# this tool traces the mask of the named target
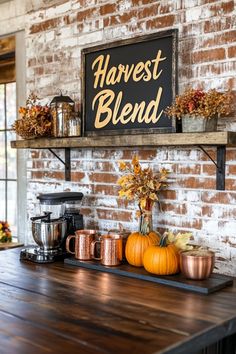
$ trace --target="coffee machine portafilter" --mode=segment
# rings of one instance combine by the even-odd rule
[[[79,192],[62,192],[56,193],[40,194],[37,198],[40,202],[40,216],[31,217],[32,227],[32,235],[37,246],[31,246],[26,248],[21,251],[20,258],[22,260],[29,260],[38,263],[47,263],[62,259],[66,256],[65,244],[67,236],[70,234],[74,234],[75,230],[83,229],[83,217],[80,213],[80,208],[83,194]]]

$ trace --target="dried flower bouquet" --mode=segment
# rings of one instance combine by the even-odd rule
[[[20,118],[15,121],[12,127],[18,135],[25,139],[28,139],[38,137],[47,136],[51,136],[52,130],[52,120],[51,111],[49,106],[42,106],[39,102],[39,98],[34,94],[30,94],[26,102],[26,107],[20,107],[19,110]]]

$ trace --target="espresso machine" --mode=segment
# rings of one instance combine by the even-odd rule
[[[20,260],[25,260],[40,263],[50,263],[59,260],[64,259],[66,255],[65,245],[66,239],[68,235],[74,234],[75,230],[83,229],[83,217],[80,213],[80,209],[82,201],[83,194],[79,192],[60,192],[58,193],[41,194],[37,197],[40,203],[40,215],[31,217],[32,227],[32,235],[37,246],[30,246],[23,249],[20,254]]]

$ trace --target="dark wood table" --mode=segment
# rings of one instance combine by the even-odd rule
[[[236,289],[235,284],[224,289],[209,295],[197,294],[159,284],[149,282],[67,265],[62,262],[41,265],[33,263],[19,261],[20,248],[0,252],[0,354],[19,354],[60,353],[71,354],[75,353],[88,354],[133,354],[167,353],[171,354],[214,353],[231,354],[235,353],[236,313]]]

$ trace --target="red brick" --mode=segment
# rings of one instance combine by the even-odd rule
[[[40,66],[41,67],[35,67],[34,70],[35,75],[39,75],[40,76],[44,74],[44,67]]]
[[[228,48],[228,57],[231,58],[235,58],[236,56],[236,46],[232,46]]]
[[[166,221],[161,219],[161,215],[158,219],[158,224],[162,227],[164,227],[165,224],[169,226],[167,227],[177,227],[186,228],[186,230],[191,229],[196,229],[200,230],[202,227],[202,220],[200,219],[195,219],[187,220],[181,217],[178,221],[175,217],[175,220],[169,219],[167,223]]]
[[[77,172],[76,170],[76,172],[72,171],[71,176],[71,181],[75,182],[78,181],[79,181],[85,177],[85,173],[81,172]]]
[[[226,149],[226,161],[235,161],[236,163],[236,149]]]
[[[86,207],[84,207],[82,206],[80,210],[81,214],[85,216],[92,216],[94,213],[94,209]]]
[[[179,164],[177,168],[177,171],[175,171],[179,174],[200,174],[201,170],[201,166],[200,164],[188,165],[187,166],[183,164],[184,165]]]
[[[204,26],[204,31],[205,33],[214,32],[218,32],[232,28],[232,21],[231,17],[226,17],[224,18],[214,18],[213,20],[209,20],[205,21]]]
[[[118,196],[119,189],[120,189],[118,185],[112,186],[114,185],[102,185],[98,184],[100,185],[92,185],[92,190],[93,194],[100,195],[98,194],[109,196],[109,195],[114,196]]]
[[[32,169],[43,169],[47,168],[47,166],[48,162],[40,160],[33,160],[32,163]]]
[[[213,164],[204,165],[206,164],[202,165],[202,171],[203,173],[208,175],[210,176],[214,175],[212,176],[216,175],[216,166],[212,163]]]
[[[127,160],[133,160],[131,159],[135,156],[133,155],[138,155],[139,159],[142,160],[152,160],[157,156],[157,152],[155,148],[151,149],[143,149],[141,148],[137,149],[135,148],[131,150],[125,150],[123,151],[123,155],[122,159]],[[147,141],[148,139],[148,134],[147,136]]]
[[[167,189],[165,191],[164,189],[161,193],[163,199],[168,200],[168,199],[172,200],[176,200],[176,192],[175,190]]]
[[[221,191],[223,192],[212,191],[214,192],[206,192],[202,193],[202,197],[201,198],[203,202],[219,204],[235,204],[236,202],[236,193],[231,192],[227,192]]]
[[[228,165],[228,174],[236,175],[236,165]]]
[[[111,210],[103,209],[97,209],[97,215],[99,219],[107,220],[124,221],[128,222],[132,221],[133,216],[132,212]]]
[[[32,25],[30,28],[30,34],[38,33],[41,32],[56,28],[60,23],[60,18],[53,18],[55,19],[50,19],[37,24]]]
[[[113,16],[110,16],[104,19],[104,27],[113,26],[114,26],[118,25],[122,23],[128,23],[132,18],[137,17],[138,11],[136,10],[131,10],[133,11],[128,11],[121,14],[117,14]]]
[[[167,16],[163,16],[147,20],[146,22],[146,26],[147,30],[152,30],[154,29],[166,27],[170,27],[174,25],[175,20],[175,16],[173,15],[165,15]]]
[[[86,18],[87,22],[89,18],[90,19],[97,16],[98,14],[98,9],[96,8],[88,8],[90,9],[86,9],[78,12],[77,15],[76,20],[79,22],[83,22]]]
[[[216,4],[209,6],[209,10],[212,12],[212,16],[222,16],[223,14],[227,14],[233,12],[234,8],[234,2],[235,1],[231,0],[227,2],[222,2],[222,1],[218,4]]]
[[[236,188],[236,179],[228,178],[226,178],[225,184],[225,188],[226,190],[230,190],[234,191]]]
[[[175,212],[173,213],[183,215],[187,213],[187,211],[186,204],[180,204],[168,203],[164,202],[166,203],[161,203],[161,208],[163,212]]]
[[[208,205],[204,205],[202,208],[202,216],[204,216],[211,217],[213,213],[214,207]]]
[[[34,179],[48,179],[63,180],[65,179],[65,175],[64,172],[48,171],[32,171],[31,174],[31,178]]]
[[[138,11],[138,18],[141,19],[157,16],[159,7],[161,5],[158,3],[154,4],[150,5],[152,6],[144,7],[140,7]]]
[[[179,180],[177,180],[178,186],[181,188],[201,189],[215,189],[216,183],[215,178],[206,178],[208,179],[201,178],[201,179],[193,177],[189,177],[187,178],[182,178]]]
[[[232,42],[235,42],[236,34],[236,30],[232,30],[227,32],[221,33],[218,35],[211,36],[213,37],[208,39],[204,40],[201,46],[204,48],[214,46],[226,44],[228,44]]]
[[[192,63],[194,64],[212,61],[222,60],[226,58],[225,53],[225,49],[223,48],[218,48],[216,49],[210,49],[202,51],[200,51],[192,53]]]
[[[116,4],[108,4],[110,3],[106,4],[100,7],[100,13],[102,16],[114,13],[115,11],[116,13],[116,6],[117,8]]]
[[[113,184],[117,183],[118,177],[118,175],[116,174],[95,172],[93,173],[89,173],[88,176],[91,182],[94,183],[113,183]]]
[[[171,6],[170,4],[167,4],[167,5],[162,2],[160,2],[159,12],[160,14],[169,13],[173,12],[173,7],[175,6]]]

